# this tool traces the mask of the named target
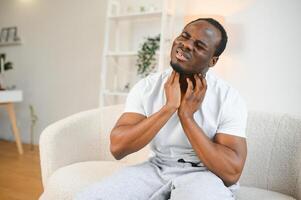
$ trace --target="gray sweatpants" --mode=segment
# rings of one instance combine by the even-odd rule
[[[230,188],[225,186],[222,180],[203,166],[193,166],[189,163],[183,163],[175,161],[169,162],[163,162],[158,157],[154,157],[142,163],[125,167],[116,172],[111,176],[107,177],[96,183],[86,188],[78,194],[75,199],[78,200],[169,200],[234,200],[233,187]]]

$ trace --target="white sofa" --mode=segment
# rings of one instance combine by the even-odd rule
[[[110,131],[123,110],[123,105],[119,105],[86,111],[76,114],[52,124],[43,131],[40,138],[40,151],[42,176],[44,191],[40,198],[42,200],[63,200],[71,199],[79,191],[86,186],[100,180],[104,177],[125,166],[141,162],[147,159],[148,155],[148,146],[140,151],[126,157],[120,161],[116,161],[111,154],[109,150],[109,135]],[[257,112],[249,112],[247,129],[248,145],[248,155],[246,164],[240,180],[241,188],[237,193],[237,200],[301,200],[301,117],[284,114],[273,114]]]

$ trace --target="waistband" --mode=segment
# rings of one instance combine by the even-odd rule
[[[154,162],[160,165],[164,165],[172,167],[177,167],[175,166],[183,167],[183,166],[198,167],[205,168],[204,164],[200,161],[198,162],[194,162],[186,160],[183,158],[168,159],[163,159],[157,156],[156,156],[149,158],[149,161]]]

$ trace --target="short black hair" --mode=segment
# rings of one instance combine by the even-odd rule
[[[200,21],[205,21],[212,25],[216,28],[221,32],[221,40],[217,47],[216,48],[214,55],[215,56],[220,56],[224,50],[225,50],[228,39],[228,37],[226,31],[222,25],[216,20],[212,18],[199,18],[197,19],[192,21],[187,24],[186,26],[192,23]]]

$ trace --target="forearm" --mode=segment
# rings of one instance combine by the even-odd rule
[[[193,118],[187,117],[180,117],[180,119],[183,129],[189,140],[193,148],[200,159],[207,168],[221,178],[227,185],[231,185],[235,183],[238,179],[240,175],[239,163],[239,159],[235,152],[231,149],[223,145],[211,141],[201,128],[198,125]]]
[[[167,106],[163,106],[160,110],[147,118],[138,123],[134,125],[123,125],[119,126],[112,130],[111,137],[111,151],[116,159],[121,159],[127,155],[139,150],[148,144],[176,111],[176,109]]]

